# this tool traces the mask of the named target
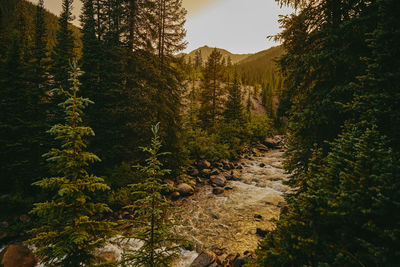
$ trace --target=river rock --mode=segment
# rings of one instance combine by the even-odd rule
[[[216,256],[211,252],[207,251],[203,251],[192,263],[190,266],[191,267],[208,267],[215,263],[216,259]]]
[[[224,188],[220,187],[214,187],[212,191],[214,193],[212,194],[218,195],[223,193],[224,192]]]
[[[225,186],[227,182],[226,183],[226,178],[224,176],[220,175],[214,175],[210,177],[210,181],[211,183],[221,187]]]
[[[193,194],[194,192],[194,188],[189,185],[185,183],[182,183],[177,186],[177,190],[180,194],[180,195],[184,196],[188,196]]]
[[[215,175],[219,175],[220,173],[221,172],[217,169],[215,168],[211,171],[210,175],[212,176]]]
[[[257,145],[258,150],[262,152],[268,152],[269,150],[269,149],[266,145],[259,143]]]
[[[209,178],[211,174],[212,170],[210,169],[203,169],[201,172],[201,176],[204,178]]]
[[[217,168],[224,168],[224,164],[222,162],[218,162],[214,164],[214,167]]]
[[[174,200],[178,200],[180,197],[180,193],[176,191],[171,194],[171,199]]]
[[[231,172],[232,180],[240,180],[242,175],[241,174],[240,172],[236,170],[232,170]]]
[[[230,166],[230,162],[228,160],[224,159],[225,160],[221,160],[222,165],[223,163],[223,168],[227,170],[229,170]]]
[[[211,163],[210,162],[206,160],[203,160],[198,163],[198,167],[201,169],[209,169],[211,167]]]
[[[190,173],[191,176],[195,177],[199,175],[200,173],[198,169],[194,168]]]
[[[275,148],[279,147],[279,143],[273,138],[267,137],[266,139],[265,137],[264,143],[267,147],[271,148]]]
[[[4,267],[32,267],[36,266],[37,262],[37,260],[29,248],[25,246],[21,245],[11,245],[6,248],[5,248],[0,257],[0,265]]]

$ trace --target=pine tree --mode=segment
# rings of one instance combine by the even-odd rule
[[[356,17],[351,9],[342,3],[331,1],[321,1],[317,6],[323,13],[305,6],[300,13],[287,20],[290,31],[285,34],[293,58],[284,57],[281,64],[287,75],[286,84],[290,86],[288,92],[292,104],[291,133],[293,139],[290,145],[289,158],[293,175],[289,182],[296,191],[286,196],[289,212],[281,216],[275,231],[271,232],[259,247],[257,266],[290,266],[295,265],[324,266],[396,266],[400,259],[397,249],[400,243],[399,233],[400,218],[395,211],[399,209],[399,159],[398,116],[399,93],[398,84],[400,75],[398,62],[399,26],[397,15],[400,10],[400,2],[391,0],[383,0],[360,6]],[[312,56],[315,42],[319,37],[325,54],[318,54],[322,59],[336,53],[338,47],[353,60],[335,58],[336,67],[330,65],[331,71],[325,70],[324,61],[313,61]],[[324,14],[326,21],[324,27],[316,29],[315,35],[306,31],[305,20],[317,24],[317,20],[311,20],[310,14],[317,17],[320,26],[320,15]],[[361,36],[348,38],[346,33],[355,27],[364,31]],[[304,64],[316,64],[320,69],[304,74]],[[348,76],[334,81],[329,80],[340,72],[346,67]],[[336,120],[326,128],[321,127],[321,120]],[[326,87],[321,91],[317,85],[325,77],[324,87],[331,83],[332,88]],[[332,26],[340,25],[342,29],[339,35]],[[343,101],[342,105],[333,104],[334,99]],[[339,42],[339,46],[331,46],[331,41]],[[343,78],[349,79],[348,84],[343,85]],[[324,106],[315,107],[321,100]],[[341,91],[341,98],[334,98]],[[346,114],[345,119],[337,114]],[[334,134],[338,135],[329,143]],[[354,1],[355,6],[362,1]],[[332,130],[328,133],[324,131],[328,128]],[[360,61],[365,56],[366,60]]]
[[[199,118],[201,121],[203,128],[207,129],[214,128],[216,124],[218,119],[222,112],[222,98],[223,92],[221,82],[223,79],[223,67],[221,62],[222,56],[220,52],[215,48],[210,55],[203,70],[203,75],[201,83],[200,102],[201,105],[200,110]]]
[[[195,60],[194,65],[196,69],[199,69],[203,67],[203,63],[201,50],[200,49],[195,52]]]
[[[251,121],[252,117],[252,111],[253,107],[252,96],[251,88],[249,88],[247,96],[246,105],[246,112],[248,121]]]
[[[152,127],[153,136],[150,147],[141,148],[143,151],[149,154],[149,158],[146,159],[146,166],[136,166],[145,175],[143,183],[129,185],[136,200],[134,204],[126,207],[133,210],[136,216],[135,221],[136,228],[134,230],[133,238],[143,241],[142,247],[136,251],[126,251],[123,262],[131,266],[167,267],[171,265],[172,260],[178,256],[179,248],[179,244],[182,240],[173,233],[172,228],[176,222],[170,217],[173,208],[171,203],[162,193],[161,191],[170,190],[169,186],[163,183],[163,176],[171,171],[167,169],[163,169],[163,165],[160,161],[160,157],[169,154],[165,152],[160,154],[161,144],[160,138],[158,135],[159,127],[159,123]]]
[[[238,79],[238,75],[236,71],[235,71],[233,79],[233,85],[229,88],[228,93],[228,97],[224,113],[225,120],[228,122],[239,121],[240,123],[243,119],[243,113],[242,96],[240,87]]]
[[[18,32],[14,32],[14,36],[5,62],[1,72],[0,80],[1,84],[0,88],[2,97],[0,103],[0,155],[2,164],[0,168],[1,172],[1,191],[6,194],[10,192],[20,194],[26,186],[26,177],[30,177],[28,172],[30,171],[25,168],[26,160],[25,154],[28,148],[24,146],[25,129],[24,125],[25,119],[25,114],[24,109],[26,102],[26,78],[24,74],[26,70],[26,66],[22,58],[22,53],[20,45],[20,40]]]
[[[70,62],[76,58],[74,50],[75,46],[73,33],[69,25],[72,21],[72,6],[73,0],[63,0],[62,7],[62,12],[59,19],[59,28],[56,35],[56,44],[54,48],[54,52],[52,56],[53,60],[52,73],[54,76],[55,86],[60,87],[65,89],[70,87],[68,71]]]
[[[57,89],[53,93],[60,93],[68,97],[61,105],[65,110],[65,124],[54,125],[48,132],[61,142],[61,149],[55,148],[51,149],[45,156],[56,176],[43,179],[33,184],[55,194],[51,199],[42,203],[36,203],[34,208],[31,212],[43,219],[42,225],[30,232],[35,235],[29,242],[37,247],[36,254],[42,258],[46,266],[73,266],[92,265],[94,262],[96,249],[104,245],[106,238],[110,236],[112,223],[104,219],[100,219],[100,215],[112,211],[105,203],[97,202],[96,198],[103,192],[109,189],[102,179],[89,173],[87,169],[89,164],[100,160],[97,156],[84,150],[86,146],[85,137],[94,135],[92,129],[83,125],[82,119],[83,111],[92,101],[78,96],[79,85],[78,77],[81,73],[78,67],[74,64],[70,73],[73,86],[69,90]]]
[[[261,93],[262,103],[266,110],[267,114],[270,118],[272,118],[274,117],[273,106],[273,91],[272,87],[269,83],[265,83],[265,85],[263,85]]]

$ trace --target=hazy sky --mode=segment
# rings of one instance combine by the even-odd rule
[[[251,53],[266,49],[276,44],[266,38],[267,36],[275,34],[280,31],[278,22],[279,14],[287,14],[293,11],[287,8],[280,9],[279,5],[273,0],[183,0],[184,7],[188,10],[187,22],[186,23],[188,47],[184,52],[189,52],[201,46],[206,45],[213,47],[217,47],[226,49],[234,53]],[[61,4],[62,0],[45,0],[45,7],[59,16],[61,9]],[[80,1],[74,0],[74,13],[78,21],[80,9],[82,5]],[[37,0],[31,0],[32,2],[37,3]],[[77,26],[80,23],[76,21]]]

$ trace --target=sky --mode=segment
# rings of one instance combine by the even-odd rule
[[[206,45],[225,49],[233,53],[241,54],[254,53],[278,44],[270,40],[266,37],[280,32],[278,20],[280,15],[288,14],[293,11],[288,8],[282,8],[273,0],[183,0],[183,5],[188,11],[186,26],[187,34],[186,40],[188,45],[184,52],[189,52],[199,47]],[[45,0],[45,7],[52,12],[59,15],[61,11],[61,4],[62,0]],[[79,25],[78,19],[82,4],[80,1],[75,0],[73,13],[76,18],[75,24]],[[37,4],[38,0],[29,0]]]

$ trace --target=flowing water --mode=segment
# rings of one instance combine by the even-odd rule
[[[212,194],[212,185],[201,185],[195,195],[182,199],[177,203],[181,208],[179,214],[182,219],[182,225],[178,229],[186,238],[193,241],[197,252],[206,249],[213,251],[218,255],[225,255],[238,253],[242,254],[246,251],[255,251],[260,238],[256,233],[257,229],[270,230],[274,227],[273,219],[278,219],[280,210],[279,206],[284,202],[283,194],[290,189],[282,183],[287,178],[282,167],[282,151],[274,150],[249,159],[243,159],[239,162],[243,167],[239,181],[229,181],[223,194],[217,195]],[[189,266],[195,256],[195,252],[185,252],[189,256],[176,265],[182,267]]]
[[[244,167],[240,172],[240,179],[236,181],[228,181],[225,192],[217,196],[212,193],[212,186],[206,184],[197,187],[197,191],[193,196],[181,199],[174,203],[181,208],[176,217],[181,217],[183,224],[176,229],[189,240],[193,241],[195,249],[191,251],[182,249],[180,258],[173,267],[188,267],[198,255],[199,252],[205,249],[213,251],[222,258],[230,254],[243,253],[247,251],[255,251],[260,238],[256,233],[257,229],[270,230],[274,227],[273,219],[278,219],[280,210],[279,204],[284,201],[283,194],[290,189],[281,183],[287,179],[282,168],[282,152],[278,150],[273,150],[248,159],[243,158],[239,163]],[[106,258],[120,261],[124,248],[137,249],[143,244],[136,240],[121,242],[121,237],[116,237],[105,247],[99,252]]]

